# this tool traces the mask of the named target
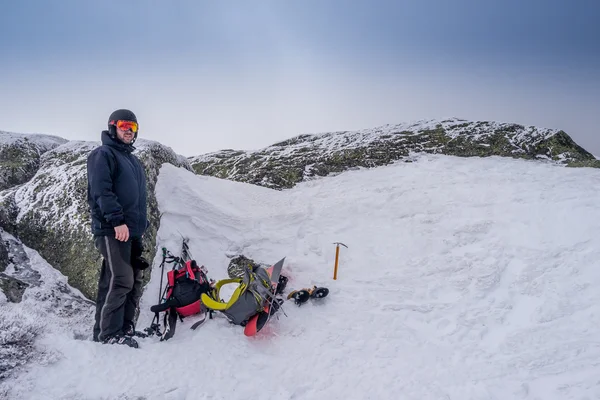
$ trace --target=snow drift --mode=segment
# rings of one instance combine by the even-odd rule
[[[160,343],[156,337],[140,340],[140,349],[102,345],[49,331],[39,342],[55,355],[53,362],[33,365],[3,386],[10,399],[313,399],[317,396],[338,399],[579,399],[600,397],[600,235],[600,210],[597,206],[600,175],[598,169],[567,169],[535,162],[494,157],[469,159],[425,154],[412,162],[365,170],[348,171],[331,178],[300,183],[293,190],[281,191],[203,176],[166,164],[161,169],[155,192],[162,215],[156,245],[177,252],[182,236],[189,237],[193,257],[208,268],[210,278],[224,279],[229,256],[243,254],[261,262],[274,262],[286,255],[284,273],[290,277],[289,289],[326,284],[331,290],[328,299],[298,307],[288,302],[283,313],[255,338],[244,337],[241,329],[218,316],[194,332],[188,329],[194,320],[181,322],[173,340]],[[147,326],[152,318],[148,308],[157,301],[160,278],[157,253],[151,280],[143,298],[139,329]],[[341,250],[338,281],[332,279],[336,240],[350,246]]]

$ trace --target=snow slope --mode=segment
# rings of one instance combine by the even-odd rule
[[[7,246],[9,262],[4,271],[0,273],[0,285],[3,278],[9,277],[22,285],[27,287],[18,303],[9,302],[6,295],[0,290],[0,382],[14,372],[14,368],[29,362],[48,364],[60,358],[60,354],[51,346],[44,345],[44,336],[49,335],[84,337],[88,330],[86,326],[93,322],[94,304],[83,296],[79,291],[69,286],[66,277],[46,262],[37,252],[25,246],[17,239],[0,228],[0,238]],[[6,394],[11,385],[0,385],[0,398]]]
[[[469,159],[424,154],[415,161],[367,170],[347,171],[335,177],[302,183],[286,192],[203,176],[166,164],[161,169],[156,192],[162,214],[157,244],[177,253],[180,235],[188,236],[193,257],[208,268],[210,278],[226,278],[227,255],[242,253],[261,262],[273,262],[286,255],[284,274],[290,275],[290,289],[315,284],[331,288],[329,298],[299,308],[290,303],[282,316],[251,340],[220,316],[195,331],[188,330],[194,319],[181,323],[173,340],[161,343],[157,338],[141,339],[141,349],[105,346],[55,333],[47,335],[42,343],[59,356],[54,363],[33,366],[8,383],[10,399],[310,399],[321,398],[344,399],[544,399],[599,399],[600,395],[600,211],[597,205],[600,176],[598,169],[569,169],[535,162],[494,157]],[[150,323],[149,307],[158,299],[158,254],[149,286],[143,297],[139,330]],[[344,242],[337,281],[332,281],[335,241]]]

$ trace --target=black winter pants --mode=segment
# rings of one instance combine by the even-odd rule
[[[93,341],[102,341],[114,335],[122,335],[127,328],[135,326],[135,317],[142,289],[143,271],[132,268],[132,258],[141,255],[141,237],[130,238],[127,242],[118,241],[114,236],[94,236],[95,247],[101,252],[103,259],[98,286],[94,331],[93,336]]]

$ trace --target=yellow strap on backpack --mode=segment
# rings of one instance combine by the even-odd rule
[[[201,300],[204,305],[208,308],[213,310],[220,311],[226,310],[234,304],[245,291],[247,287],[246,284],[242,283],[242,279],[238,278],[231,278],[218,281],[215,285],[213,292],[215,298],[212,298],[205,293],[201,294]],[[227,303],[216,299],[220,299],[219,291],[222,286],[231,283],[241,283],[235,290],[230,298]]]

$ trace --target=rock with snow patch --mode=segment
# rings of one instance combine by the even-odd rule
[[[67,142],[67,140],[56,136],[39,134],[31,134],[31,135],[12,133],[0,131],[0,190],[1,190],[27,182],[36,172],[40,164],[40,156],[44,153]]]
[[[599,166],[600,162],[584,149],[575,143],[564,131],[525,126],[509,123],[487,122],[474,122],[457,119],[440,121],[423,121],[412,124],[386,125],[382,127],[357,131],[334,132],[312,135],[301,135],[257,151],[245,151],[225,150],[189,158],[195,173],[250,183],[277,189],[291,188],[299,182],[322,176],[338,173],[357,167],[375,167],[389,164],[399,160],[411,161],[411,155],[418,153],[431,153],[470,157],[498,156],[547,161],[569,166]]]
[[[229,278],[240,278],[244,276],[244,271],[249,270],[253,271],[258,267],[268,268],[270,266],[265,264],[256,262],[256,261],[243,255],[238,255],[231,258],[228,266],[227,271]]]
[[[0,272],[4,272],[4,271],[8,265],[9,261],[8,254],[8,244],[1,240],[0,241]],[[0,233],[4,231],[0,228]]]
[[[0,294],[4,295],[5,301],[16,303],[21,302],[23,294],[28,285],[27,283],[23,282],[18,279],[6,274],[5,272],[11,260],[9,257],[9,242],[4,240],[0,240]],[[0,227],[0,236],[4,231]]]

